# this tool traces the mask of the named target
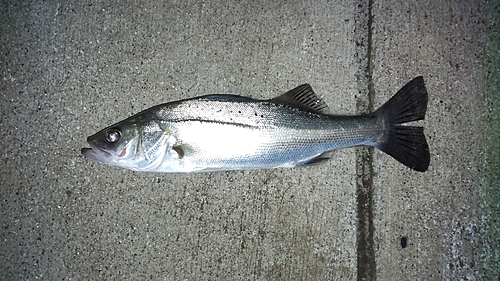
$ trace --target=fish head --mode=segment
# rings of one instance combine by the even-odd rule
[[[115,166],[123,166],[128,161],[133,158],[138,142],[137,133],[133,126],[129,126],[125,124],[118,123],[108,127],[88,137],[87,141],[91,148],[82,148],[81,152],[87,159],[100,163]]]
[[[108,127],[88,137],[87,141],[91,148],[82,148],[81,153],[87,158],[98,163],[126,168],[138,171],[154,171],[160,165],[166,151],[173,146],[171,133],[161,127],[159,123],[142,116],[135,116]]]

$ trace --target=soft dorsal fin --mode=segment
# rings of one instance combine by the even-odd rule
[[[283,104],[291,105],[308,111],[325,114],[328,110],[328,105],[319,97],[315,94],[312,88],[309,84],[303,84],[289,91],[284,94],[273,99],[271,101]]]

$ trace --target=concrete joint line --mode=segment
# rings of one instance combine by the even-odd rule
[[[357,226],[357,280],[376,280],[376,268],[374,238],[373,209],[373,148],[366,147],[356,148],[356,166],[357,182],[356,180],[357,212],[358,219]],[[364,2],[359,6],[361,10],[358,13],[358,25],[365,25],[357,29],[365,34],[354,34],[363,43],[367,43],[358,45],[367,47],[358,51],[366,51],[366,66],[359,78],[359,85],[361,89],[367,86],[367,95],[360,95],[357,106],[358,113],[373,112],[373,108],[375,92],[373,82],[373,44],[372,40],[373,16],[372,12],[373,0],[368,0],[368,3]]]

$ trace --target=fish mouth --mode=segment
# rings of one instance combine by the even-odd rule
[[[89,144],[91,148],[83,148],[81,149],[81,153],[88,159],[95,162],[103,164],[109,162],[109,158],[111,157],[111,154],[98,148],[90,141],[88,141],[88,145]]]

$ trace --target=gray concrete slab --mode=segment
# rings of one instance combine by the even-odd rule
[[[386,163],[383,155],[377,153],[375,159],[375,216],[377,255],[377,277],[383,281],[395,276],[404,276],[409,280],[422,279],[426,280],[439,279],[451,280],[477,278],[483,254],[482,244],[481,205],[483,200],[479,183],[483,159],[478,138],[481,134],[484,82],[482,57],[484,53],[484,17],[483,13],[485,6],[474,1],[447,2],[443,1],[421,2],[376,1],[373,9],[374,15],[387,15],[374,18],[374,69],[373,78],[376,84],[378,104],[391,95],[390,90],[416,75],[424,75],[430,96],[427,119],[422,123],[425,127],[431,149],[431,165],[427,173],[413,176],[410,171],[399,169],[392,163]],[[408,247],[403,248],[399,245],[402,237],[406,238]]]
[[[1,120],[2,145],[0,187],[0,270],[2,279],[67,279],[80,280],[101,279],[230,280],[421,279],[486,278],[499,273],[492,265],[498,262],[498,221],[492,223],[499,206],[489,199],[495,179],[487,181],[486,148],[482,141],[484,124],[493,118],[480,114],[487,96],[484,74],[487,41],[496,50],[488,28],[495,25],[495,10],[486,4],[460,1],[430,4],[381,1],[320,1],[316,2],[284,1],[265,3],[127,1],[84,2],[80,1],[16,2],[1,3]],[[414,76],[424,75],[430,95],[428,117],[424,124],[431,149],[431,167],[427,173],[412,172],[383,153],[351,149],[336,151],[327,164],[306,168],[210,173],[188,175],[140,173],[90,163],[79,155],[87,136],[108,125],[156,104],[211,93],[229,93],[268,99],[302,83],[310,83],[334,113],[355,114],[381,104]],[[367,205],[359,197],[360,191],[366,191]],[[402,237],[407,237],[407,247],[401,248]]]

